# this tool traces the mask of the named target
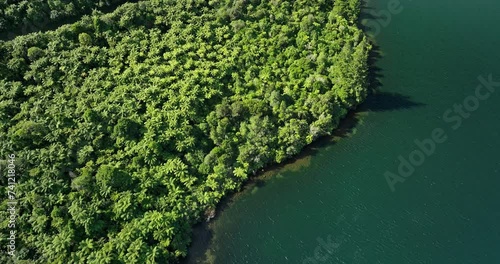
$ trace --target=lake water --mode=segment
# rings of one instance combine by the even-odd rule
[[[401,0],[400,5],[391,4],[389,0],[372,1],[365,10],[363,23],[371,28],[379,53],[374,72],[379,82],[378,92],[368,100],[350,120],[358,120],[356,125],[343,131],[345,137],[331,142],[326,139],[312,147],[296,161],[269,172],[226,203],[216,219],[210,223],[208,232],[198,232],[188,263],[380,263],[388,264],[417,263],[500,263],[500,85],[491,82],[500,82],[500,1],[496,0]],[[399,172],[400,157],[412,164],[401,167],[404,179]],[[426,151],[419,150],[414,140],[425,143]],[[386,178],[392,172],[393,190]],[[392,12],[390,22],[386,15]]]

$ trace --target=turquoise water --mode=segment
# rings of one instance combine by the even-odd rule
[[[310,150],[295,162],[270,172],[232,199],[209,226],[209,232],[195,237],[195,247],[207,242],[204,254],[193,248],[189,263],[471,263],[500,263],[500,136],[500,84],[493,93],[485,87],[480,87],[480,95],[489,94],[489,99],[475,99],[476,88],[481,84],[479,77],[486,79],[491,75],[494,82],[500,82],[500,35],[497,27],[500,10],[500,2],[491,0],[466,1],[462,0],[402,0],[398,12],[391,15],[391,22],[375,31],[374,23],[382,24],[383,11],[393,10],[388,0],[370,1],[363,23],[371,26],[380,56],[375,65],[380,84],[377,95],[370,97],[355,116],[358,122],[346,137]],[[414,153],[413,160],[421,164],[402,182],[396,182],[393,192],[384,175],[388,171],[398,175],[399,155],[408,161],[412,152],[419,149],[413,141],[431,139],[435,129],[442,133],[439,138],[443,143],[434,142],[436,148],[423,158]],[[462,114],[454,112],[454,105],[464,104],[464,100],[469,104]]]

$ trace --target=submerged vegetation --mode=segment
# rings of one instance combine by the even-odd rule
[[[363,101],[367,93],[367,60],[370,45],[362,31],[357,28],[360,0],[287,1],[231,0],[152,0],[123,4],[108,15],[96,11],[73,24],[65,25],[54,31],[28,34],[0,44],[0,156],[5,160],[13,152],[16,156],[18,182],[16,187],[19,215],[17,221],[16,259],[39,263],[173,263],[187,254],[192,224],[201,220],[226,194],[237,190],[249,175],[269,164],[282,162],[319,137],[331,133],[348,111]],[[7,201],[2,199],[0,217],[8,220]],[[1,176],[1,194],[6,193],[7,179]],[[0,225],[2,235],[9,233],[7,220]],[[3,251],[0,262],[7,263],[12,258]],[[76,6],[86,1],[70,1]]]

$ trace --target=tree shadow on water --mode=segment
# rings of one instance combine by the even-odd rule
[[[392,92],[381,91],[382,84],[380,80],[384,77],[381,68],[377,66],[377,62],[382,58],[382,53],[378,45],[372,41],[372,49],[370,52],[368,60],[369,70],[368,76],[369,86],[369,95],[363,104],[361,104],[357,110],[362,112],[365,111],[380,112],[401,110],[424,106],[427,104],[413,101],[410,96]],[[368,6],[367,1],[362,1],[362,6],[358,26],[365,32],[369,32],[373,30],[369,25],[374,23],[361,23],[361,21],[368,20],[377,23],[376,20],[381,18],[373,7]]]
[[[379,112],[400,110],[403,109],[408,109],[416,107],[421,107],[427,105],[419,102],[412,101],[410,97],[398,93],[382,92],[378,92],[369,96],[363,105],[360,106],[360,110],[365,111]]]
[[[414,101],[409,96],[394,92],[381,91],[382,84],[380,80],[384,77],[381,68],[377,66],[377,61],[382,58],[380,47],[374,43],[372,43],[372,49],[370,53],[368,61],[369,69],[368,79],[369,83],[369,94],[364,103],[360,105],[357,111],[363,111],[380,112],[401,110],[424,106],[427,104]]]
[[[357,24],[359,28],[365,32],[370,32],[375,29],[370,27],[368,22],[373,21],[374,21],[381,18],[380,17],[375,15],[374,10],[374,8],[370,7],[369,7],[365,4],[364,4],[359,15],[358,23]]]
[[[374,43],[371,43],[372,47],[372,48],[369,53],[368,62],[369,70],[368,74],[369,90],[372,93],[380,89],[381,85],[380,79],[383,77],[382,70],[381,68],[376,65],[377,61],[382,58],[382,54],[379,46]]]
[[[361,30],[371,36],[380,30],[380,20],[383,19],[388,19],[385,17],[381,16],[381,13],[377,12],[377,11],[374,7],[370,7],[367,2],[368,1],[362,1],[361,8],[357,25]]]

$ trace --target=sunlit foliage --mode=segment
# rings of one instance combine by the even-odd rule
[[[362,31],[356,28],[359,0],[302,0],[298,1],[276,0],[269,1],[249,0],[153,0],[124,4],[108,15],[96,12],[73,24],[65,25],[54,31],[25,35],[0,44],[0,157],[16,153],[19,170],[18,258],[43,263],[171,263],[186,255],[192,224],[202,220],[206,211],[215,207],[224,195],[237,190],[248,177],[267,165],[281,162],[300,152],[303,147],[336,128],[341,118],[365,99],[367,88],[367,58],[370,45]],[[7,219],[6,204],[2,202],[0,219]],[[9,232],[5,221],[0,226],[3,235]],[[7,185],[1,177],[1,194]],[[0,262],[7,261],[3,253]]]

